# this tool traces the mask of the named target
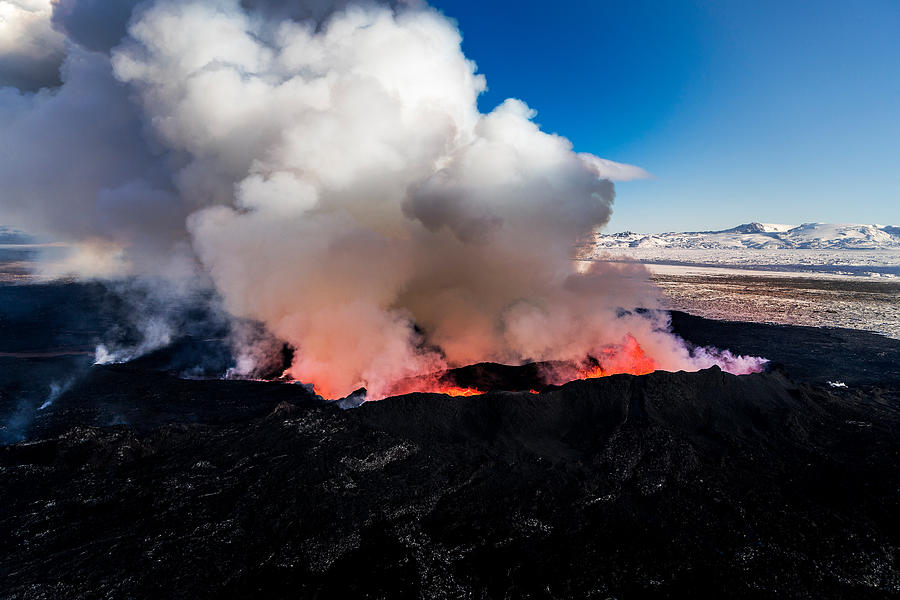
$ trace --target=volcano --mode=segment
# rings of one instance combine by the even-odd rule
[[[0,242],[0,318],[0,598],[367,598],[900,597],[897,445],[900,350],[897,341],[848,331],[714,322],[677,314],[650,265],[600,249],[668,245],[660,236],[597,237],[611,222],[619,182],[655,177],[643,168],[591,153],[657,131],[615,98],[640,76],[648,107],[682,105],[678,71],[621,67],[620,44],[596,44],[596,23],[652,24],[634,57],[655,57],[642,43],[661,39],[669,53],[696,35],[661,35],[656,20],[713,41],[724,22],[694,10],[622,18],[579,9],[553,66],[552,37],[560,7],[498,7],[472,54],[451,8],[421,0],[0,0]],[[756,319],[791,319],[796,306],[811,320],[833,310],[878,314],[842,322],[866,326],[893,315],[891,285],[875,292],[842,277],[810,296],[807,283],[756,296],[734,290],[781,281],[691,276],[678,293]],[[721,241],[701,262],[716,265],[733,249],[746,267],[773,249],[893,251],[894,228],[807,224],[793,229],[754,224],[736,231],[687,234],[687,246]],[[727,218],[698,208],[702,195],[654,193],[654,201],[624,211],[650,228],[670,213],[678,222]],[[503,33],[525,11],[538,18],[530,46],[543,56],[521,70]],[[728,184],[721,163],[677,172],[694,189],[708,179],[736,200],[746,176]],[[773,206],[784,178],[760,173],[741,212]],[[894,275],[818,251],[825,272]],[[506,74],[527,75],[489,88],[481,51],[494,49]],[[703,118],[658,131],[703,140]],[[534,66],[571,81],[592,80],[572,97]],[[588,53],[571,51],[578,28],[589,32]],[[796,253],[775,263],[799,269],[810,261]],[[692,144],[666,143],[684,165]],[[735,158],[750,155],[735,136],[725,136]],[[570,140],[555,113],[583,133]],[[705,85],[717,78],[678,68]],[[688,47],[689,68],[706,43]]]

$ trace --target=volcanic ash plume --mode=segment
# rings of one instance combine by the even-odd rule
[[[663,370],[694,369],[716,363],[735,371],[755,370],[759,363],[708,351],[692,353],[658,321],[619,308],[654,307],[656,297],[641,266],[601,262],[576,271],[573,247],[608,221],[615,190],[610,180],[642,176],[641,169],[574,152],[567,139],[541,131],[525,102],[510,98],[486,115],[475,104],[486,83],[460,49],[460,34],[449,20],[425,6],[311,3],[309,11],[281,10],[276,2],[240,3],[234,0],[144,3],[132,17],[127,36],[106,58],[89,58],[111,68],[110,94],[126,122],[136,110],[147,147],[143,170],[130,166],[131,179],[105,191],[135,200],[153,234],[135,235],[135,219],[111,219],[109,237],[154,248],[145,238],[176,245],[182,232],[166,218],[147,219],[148,207],[158,206],[181,224],[184,213],[193,249],[233,316],[260,322],[296,349],[289,376],[314,384],[323,395],[339,398],[364,385],[372,398],[386,395],[397,380],[473,362],[569,361],[577,364],[633,341]],[[63,96],[80,71],[69,65],[57,97]],[[243,352],[241,370],[253,374],[252,352]],[[143,153],[126,146],[137,159]]]

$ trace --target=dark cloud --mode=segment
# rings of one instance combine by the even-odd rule
[[[127,32],[127,26],[134,9],[143,0],[58,0],[54,6],[52,21],[55,27],[66,34],[69,40],[74,42],[89,50],[107,52],[121,41]]]
[[[280,0],[241,0],[241,6],[249,10],[258,11],[270,19],[290,19],[296,21],[305,21],[310,20],[318,24],[325,22],[332,14],[343,9],[352,4],[373,4],[386,5],[395,9],[412,6],[424,6],[426,2],[418,0]]]
[[[61,82],[59,68],[64,56],[64,37],[51,27],[50,20],[51,7],[50,0],[6,0],[0,3],[0,87],[11,86],[24,91],[36,91],[41,88],[57,86]]]
[[[0,56],[0,87],[11,86],[26,91],[36,91],[42,88],[59,86],[61,82],[59,68],[64,56],[62,49],[52,49],[51,51],[38,55],[17,53]]]

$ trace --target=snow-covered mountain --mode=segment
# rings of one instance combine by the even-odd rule
[[[29,244],[34,242],[33,238],[24,232],[2,226],[0,226],[0,245],[14,245]]]
[[[628,232],[596,235],[595,249],[636,248],[730,249],[760,249],[885,250],[900,249],[900,227],[876,225],[807,223],[798,226],[778,224],[770,224],[753,222],[722,231],[711,231],[652,234],[643,234]]]

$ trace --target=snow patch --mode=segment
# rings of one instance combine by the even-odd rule
[[[805,223],[797,226],[790,225],[753,222],[722,231],[672,232],[657,234],[642,234],[631,232],[612,234],[596,234],[595,247],[604,249],[623,248],[742,249],[833,249],[900,250],[900,228],[893,226],[854,224]]]

